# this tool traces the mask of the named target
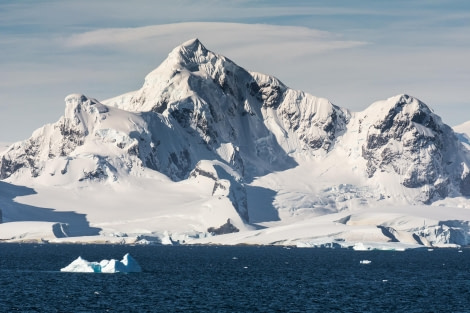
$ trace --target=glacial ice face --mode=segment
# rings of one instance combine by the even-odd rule
[[[62,272],[70,272],[93,273],[115,273],[120,272],[124,273],[137,272],[141,272],[142,270],[140,266],[136,260],[128,253],[119,261],[114,259],[108,260],[105,259],[99,262],[90,262],[80,257],[79,257],[67,266],[59,270]]]

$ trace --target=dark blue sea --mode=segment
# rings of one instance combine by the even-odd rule
[[[470,249],[465,249],[461,252],[455,249],[415,250],[402,252],[382,251],[355,251],[343,249],[308,249],[273,247],[234,246],[146,246],[90,245],[12,244],[0,244],[0,312],[470,312]],[[120,260],[127,251],[141,264],[144,272],[127,274],[65,273],[59,271],[79,256],[91,261],[114,258]],[[371,264],[360,264],[360,260],[370,260]]]

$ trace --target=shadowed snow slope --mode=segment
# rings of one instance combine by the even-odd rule
[[[102,102],[78,93],[66,97],[65,114],[59,121],[36,130],[29,139],[14,144],[0,154],[0,177],[5,190],[13,190],[22,184],[32,192],[0,195],[2,218],[0,233],[5,240],[18,239],[21,234],[42,232],[20,230],[14,235],[6,224],[17,223],[24,228],[45,226],[24,224],[28,221],[50,222],[57,242],[86,241],[160,243],[204,242],[233,243],[247,242],[312,245],[334,240],[348,244],[366,240],[374,242],[400,242],[413,245],[468,244],[468,218],[454,218],[469,206],[470,185],[468,149],[462,143],[463,135],[458,136],[428,107],[416,98],[403,94],[373,104],[362,112],[351,112],[328,101],[288,87],[274,77],[247,71],[227,58],[210,51],[196,38],[175,48],[164,62],[147,76],[141,89]],[[213,237],[207,230],[223,226],[228,219],[239,232]],[[433,205],[431,212],[449,212],[448,216],[426,216],[420,208],[422,204]],[[385,206],[390,213],[372,214]],[[422,219],[433,221],[423,225]],[[397,205],[401,211],[396,217]],[[366,224],[354,221],[368,220]]]

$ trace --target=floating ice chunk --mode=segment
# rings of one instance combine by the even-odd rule
[[[61,269],[62,272],[97,272],[97,268],[99,264],[95,262],[89,262],[85,260],[80,257],[77,258],[77,259],[64,268]]]
[[[356,243],[353,247],[353,250],[360,251],[366,251],[371,249],[365,245],[363,244],[365,243],[360,242]]]
[[[123,256],[123,258],[120,263],[124,266],[124,269],[128,272],[141,272],[142,270],[140,266],[136,260],[128,253],[127,254]]]
[[[99,262],[90,262],[80,257],[79,257],[67,266],[61,269],[60,271],[63,272],[104,273],[113,273],[122,272],[126,273],[133,272],[140,272],[142,271],[140,266],[134,258],[127,253],[120,262],[114,259],[108,260],[103,260]]]
[[[373,261],[367,260],[362,260],[361,259],[360,264],[369,264]]]

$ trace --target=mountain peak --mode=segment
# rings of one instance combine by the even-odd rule
[[[422,111],[428,113],[426,114],[430,114],[433,112],[432,111],[426,104],[422,102],[418,99],[412,96],[406,94],[402,94],[397,96],[398,99],[396,103],[396,106],[402,107],[406,107],[411,111]]]
[[[207,50],[198,38],[193,38],[181,44],[178,48],[182,49],[183,47],[185,50],[192,51],[196,51],[200,49],[201,48]]]
[[[189,40],[178,46],[169,54],[169,60],[176,60],[177,63],[186,67],[199,64],[204,62],[209,56],[213,56],[214,54],[205,48],[205,46],[196,38]]]
[[[440,117],[434,114],[433,110],[420,100],[412,96],[405,94],[400,94],[382,101],[378,101],[374,103],[365,110],[369,116],[376,116],[380,118],[381,123],[388,121],[386,125],[391,126],[392,121],[400,119],[407,120],[428,126],[427,123],[433,121],[441,123]]]
[[[152,88],[169,79],[178,73],[186,71],[193,72],[200,71],[200,64],[207,64],[209,60],[222,58],[224,58],[208,50],[197,38],[193,38],[174,48],[162,64],[146,76],[144,85],[146,85]]]
[[[77,112],[77,106],[83,107],[87,109],[91,112],[105,113],[108,111],[107,107],[94,98],[90,98],[82,94],[74,93],[69,95],[65,97],[66,108],[66,112],[65,116],[73,118]],[[82,111],[79,108],[78,112]]]

